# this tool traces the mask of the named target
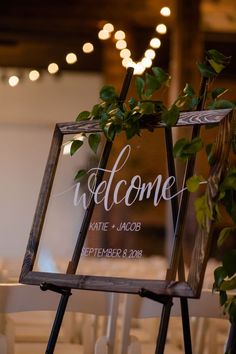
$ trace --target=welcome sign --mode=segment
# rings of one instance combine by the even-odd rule
[[[139,138],[132,143],[125,141],[117,145],[107,141],[100,157],[100,163],[90,156],[86,150],[72,157],[63,154],[64,147],[74,134],[101,132],[98,122],[89,122],[57,124],[54,134],[33,223],[20,278],[22,283],[39,285],[43,282],[73,288],[138,293],[142,287],[157,293],[174,296],[195,297],[199,290],[199,286],[205,267],[205,258],[201,260],[197,268],[195,264],[191,266],[188,282],[177,282],[173,279],[167,280],[157,278],[157,273],[144,274],[138,269],[139,260],[144,259],[148,252],[144,245],[149,243],[154,255],[161,253],[159,240],[162,231],[160,226],[164,222],[166,205],[186,192],[185,185],[172,194],[172,188],[176,183],[176,176],[167,172],[166,161],[166,151],[153,151],[153,156],[148,147],[148,139]],[[220,124],[219,132],[216,138],[216,145],[228,146],[229,142],[224,139],[231,134],[231,111],[223,110],[181,113],[177,126],[193,125]],[[200,229],[196,237],[197,246],[193,253],[193,263],[195,263],[199,246],[204,246],[207,256],[209,246]],[[131,272],[132,277],[125,275],[122,266],[119,274],[117,263],[129,260],[137,272]],[[82,181],[74,182],[74,177],[78,169],[85,167],[87,172]],[[159,138],[166,128],[161,123],[153,133],[145,133]],[[215,166],[222,163],[222,154],[227,154],[228,150],[218,151]],[[150,237],[151,232],[147,225],[151,225],[159,237],[154,237],[155,243]],[[95,262],[106,261],[104,268],[97,266]],[[52,256],[53,267],[49,268],[47,260]],[[138,162],[138,156],[145,156],[144,161]]]
[[[127,142],[122,135],[116,139],[116,145],[112,150],[105,168],[98,167],[100,156],[103,149],[96,155],[90,151],[85,143],[78,154],[71,156],[67,152],[72,136],[66,136],[62,144],[50,199],[47,208],[47,213],[42,230],[39,248],[33,270],[51,272],[56,270],[61,273],[66,273],[67,266],[76,244],[76,240],[86,211],[93,199],[95,205],[93,214],[89,223],[87,234],[82,250],[77,274],[85,274],[89,266],[90,274],[104,274],[103,263],[110,261],[110,265],[105,272],[110,275],[122,276],[124,268],[128,261],[138,261],[150,255],[163,255],[165,245],[163,224],[166,217],[166,205],[174,195],[170,196],[170,189],[176,178],[167,176],[165,160],[153,166],[153,157],[158,158],[156,152],[146,153],[151,137],[154,141],[158,136],[159,144],[164,144],[161,129],[155,134],[146,133],[147,140],[139,137]],[[132,266],[132,276],[140,278],[141,274],[139,261]],[[77,170],[86,167],[86,175],[78,181],[73,180]],[[103,179],[97,184],[97,177],[100,172],[104,173]],[[156,269],[147,276],[156,279]],[[128,277],[130,273],[126,271],[124,276]],[[142,160],[145,155],[145,162]],[[120,263],[126,261],[124,265]]]

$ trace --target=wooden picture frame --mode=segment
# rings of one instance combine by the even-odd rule
[[[90,121],[88,122],[73,122],[56,124],[53,136],[50,150],[41,187],[31,230],[28,242],[20,276],[20,282],[24,284],[39,285],[46,283],[63,288],[81,289],[125,293],[139,294],[141,289],[145,289],[159,295],[165,295],[173,297],[179,297],[194,298],[200,296],[205,270],[211,245],[211,219],[206,219],[207,230],[199,228],[196,236],[194,249],[188,279],[185,281],[176,281],[175,276],[171,276],[164,280],[159,280],[133,279],[127,278],[84,275],[75,274],[77,268],[80,255],[86,236],[89,221],[93,211],[93,206],[89,207],[85,214],[85,219],[81,227],[76,246],[76,250],[72,257],[65,274],[41,272],[33,270],[49,200],[62,144],[64,135],[70,134],[102,132],[98,121]],[[218,132],[213,149],[214,163],[211,168],[207,187],[208,204],[211,209],[214,198],[218,194],[217,186],[225,170],[230,147],[233,128],[233,115],[231,109],[221,109],[223,110],[201,111],[181,113],[176,127],[187,126],[199,126],[204,125],[219,124]],[[112,147],[112,142],[107,142],[105,148],[102,158],[106,163],[107,157]],[[156,123],[155,129],[167,129],[163,123]],[[178,258],[179,246],[174,250],[177,264],[179,263]]]

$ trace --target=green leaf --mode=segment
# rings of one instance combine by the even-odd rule
[[[170,78],[168,73],[165,72],[162,68],[158,67],[153,67],[152,70],[155,76],[158,80],[160,84],[161,85],[167,82],[169,79]]]
[[[142,102],[140,105],[141,110],[142,108],[142,114],[150,114],[154,113],[154,109],[155,109],[154,103],[150,102]]]
[[[204,181],[203,177],[201,176],[200,176],[195,175],[191,177],[187,180],[186,185],[189,192],[196,192],[198,190],[200,183]]]
[[[224,99],[220,100],[216,100],[212,103],[211,104],[209,107],[211,109],[219,109],[230,108],[234,109],[235,108],[235,104],[232,102],[228,100],[223,100]]]
[[[143,79],[140,77],[136,77],[135,84],[137,94],[139,98],[143,98],[142,97],[144,90],[145,83]]]
[[[181,157],[182,153],[182,152],[184,148],[189,142],[186,138],[182,138],[178,140],[177,141],[174,146],[173,151],[174,157]]]
[[[224,256],[222,262],[223,266],[226,271],[228,276],[231,277],[236,273],[236,250],[233,249],[224,254]]]
[[[145,92],[147,96],[151,96],[155,91],[161,87],[161,84],[157,77],[146,73],[145,77],[146,85],[146,92]]]
[[[211,59],[209,60],[208,61],[211,66],[215,71],[218,75],[225,67],[225,65],[218,63]]]
[[[212,78],[216,76],[216,72],[215,71],[212,67],[206,64],[198,64],[198,67],[200,72],[202,76],[208,78]]]
[[[83,145],[83,141],[81,140],[74,140],[71,145],[70,154],[71,156],[74,155],[75,152]]]
[[[168,127],[173,126],[177,123],[180,113],[179,109],[178,108],[174,103],[169,110],[164,110],[161,114],[161,118],[162,120]]]
[[[193,88],[190,84],[186,83],[186,84],[183,91],[187,96],[192,97],[195,95],[195,92]]]
[[[226,56],[222,53],[214,49],[211,49],[207,51],[206,54],[208,60],[213,60],[215,62],[219,64],[223,64],[225,66],[229,64],[231,60],[231,56]]]
[[[132,138],[133,136],[138,135],[139,135],[140,131],[140,126],[138,121],[134,121],[136,122],[131,122],[133,123],[129,125],[126,129],[126,136],[128,140]]]
[[[104,126],[103,130],[106,137],[109,141],[112,141],[114,139],[116,131],[115,126],[110,122],[109,122]]]
[[[74,178],[75,181],[79,181],[85,174],[86,176],[87,171],[83,169],[82,169],[78,171]]]
[[[90,134],[88,138],[88,142],[90,147],[94,152],[95,154],[97,151],[98,147],[101,140],[101,138],[100,134],[96,133],[91,133],[93,134]]]
[[[105,85],[105,87],[104,85],[100,91],[100,98],[104,101],[109,103],[114,101],[117,97],[115,90],[115,88],[114,87],[109,85]]]
[[[236,190],[236,168],[231,168],[228,172],[221,184],[220,187],[221,191],[224,191],[230,189]]]
[[[195,154],[202,149],[203,145],[202,139],[200,137],[196,137],[190,142],[186,139],[184,138],[180,139],[175,143],[173,151],[175,157],[179,157],[185,160],[190,156],[194,154]]]
[[[88,111],[83,111],[80,113],[79,114],[76,119],[76,121],[79,121],[88,120],[90,116],[90,112]]]
[[[128,102],[130,109],[136,108],[135,107],[137,104],[137,100],[133,97],[131,98],[130,98]]]
[[[227,92],[229,90],[224,88],[218,87],[220,88],[216,88],[212,90],[211,95],[213,99],[215,99],[220,96]]]
[[[227,273],[223,266],[221,266],[217,267],[214,271],[214,277],[215,283],[214,281],[214,286],[216,290],[219,290],[222,283],[227,276]]]
[[[220,288],[220,290],[225,291],[233,290],[236,289],[236,276],[235,276],[229,280],[225,280],[221,283]]]
[[[163,103],[163,102],[158,100],[156,101],[155,102],[155,111],[156,113],[160,113],[165,110],[166,110],[166,108]]]
[[[214,144],[210,143],[208,144],[207,144],[205,149],[206,151],[208,161],[210,166],[212,166],[214,162],[213,156],[212,153],[212,149],[213,145]]]
[[[234,227],[226,227],[222,229],[219,235],[217,242],[217,246],[220,247],[221,247],[226,240],[236,228]]]
[[[185,148],[185,154],[190,155],[195,154],[201,150],[204,144],[203,143],[202,139],[199,137],[197,137],[193,139]]]
[[[221,289],[220,294],[220,306],[223,306],[226,302],[228,298],[226,291],[222,291]]]
[[[205,227],[205,225],[206,217],[210,219],[212,219],[212,213],[209,207],[207,201],[205,193],[203,196],[196,198],[196,200],[194,202],[195,211],[196,217],[198,222],[201,227]]]
[[[223,198],[221,200],[227,211],[227,212],[232,219],[235,224],[236,224],[236,192],[233,190],[225,190],[224,192],[220,192],[223,194]]]
[[[91,115],[97,118],[98,118],[98,117],[101,113],[103,109],[100,104],[97,104],[93,106],[91,113]]]

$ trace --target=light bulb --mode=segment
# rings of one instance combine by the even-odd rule
[[[159,48],[161,44],[161,43],[160,39],[156,38],[152,38],[150,42],[150,46],[155,49]]]
[[[125,32],[120,30],[119,30],[115,32],[114,37],[116,40],[121,40],[125,39]]]
[[[57,64],[55,63],[50,63],[48,66],[48,71],[50,74],[54,74],[58,72],[59,68]]]
[[[168,7],[163,7],[160,11],[161,15],[166,17],[170,16],[171,12],[170,8]]]
[[[40,73],[36,70],[31,70],[29,74],[29,78],[31,81],[35,81],[39,79],[40,75]]]
[[[9,77],[8,82],[11,87],[14,87],[18,85],[19,81],[19,77],[15,75],[13,75]]]
[[[86,44],[85,42],[82,48],[83,52],[86,53],[90,53],[94,51],[94,47],[92,43],[88,42]]]
[[[69,52],[66,56],[66,62],[69,64],[73,64],[77,62],[77,58],[76,54],[71,52],[70,54]]]
[[[156,27],[156,31],[161,34],[165,34],[167,32],[167,28],[165,24],[158,24]]]

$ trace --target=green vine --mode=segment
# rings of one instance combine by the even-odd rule
[[[169,74],[159,67],[153,67],[150,73],[146,73],[144,77],[135,77],[136,97],[132,97],[126,102],[121,104],[118,96],[113,86],[105,85],[100,92],[100,102],[92,107],[91,111],[83,111],[76,117],[76,122],[97,120],[106,138],[111,142],[115,136],[124,130],[128,140],[136,135],[140,136],[142,127],[153,131],[157,122],[161,122],[169,127],[174,126],[177,122],[181,111],[192,111],[197,109],[199,98],[191,85],[187,83],[172,105],[167,108],[162,101],[155,97],[162,91],[168,88],[171,80]],[[232,225],[223,228],[219,234],[217,244],[219,248],[223,246],[230,235],[236,233],[236,167],[229,167],[219,187],[219,195],[212,212],[209,208],[205,194],[195,199],[195,207],[196,217],[200,226],[205,227],[204,222],[206,214],[213,221],[219,221],[224,210],[232,221]],[[215,279],[213,290],[219,292],[220,302],[228,316],[230,321],[236,323],[236,296],[230,295],[230,291],[236,289],[236,248],[224,254],[221,266],[215,269],[214,275]],[[210,85],[214,80],[229,63],[231,58],[224,55],[216,50],[212,49],[206,52],[204,63],[197,64],[202,78],[208,78]],[[173,152],[175,157],[186,160],[204,148],[210,165],[212,163],[211,144],[206,145],[200,136],[191,141],[185,138],[179,139],[174,146]],[[205,109],[236,108],[234,103],[221,97],[229,90],[221,86],[207,91]],[[99,133],[88,134],[80,133],[71,142],[70,154],[72,155],[87,141],[92,151],[96,153],[102,138]],[[187,187],[190,192],[196,192],[204,180],[203,176],[192,176],[187,182]],[[236,128],[235,126],[232,144],[232,152],[236,155]],[[87,172],[81,169],[75,177],[77,181]]]

